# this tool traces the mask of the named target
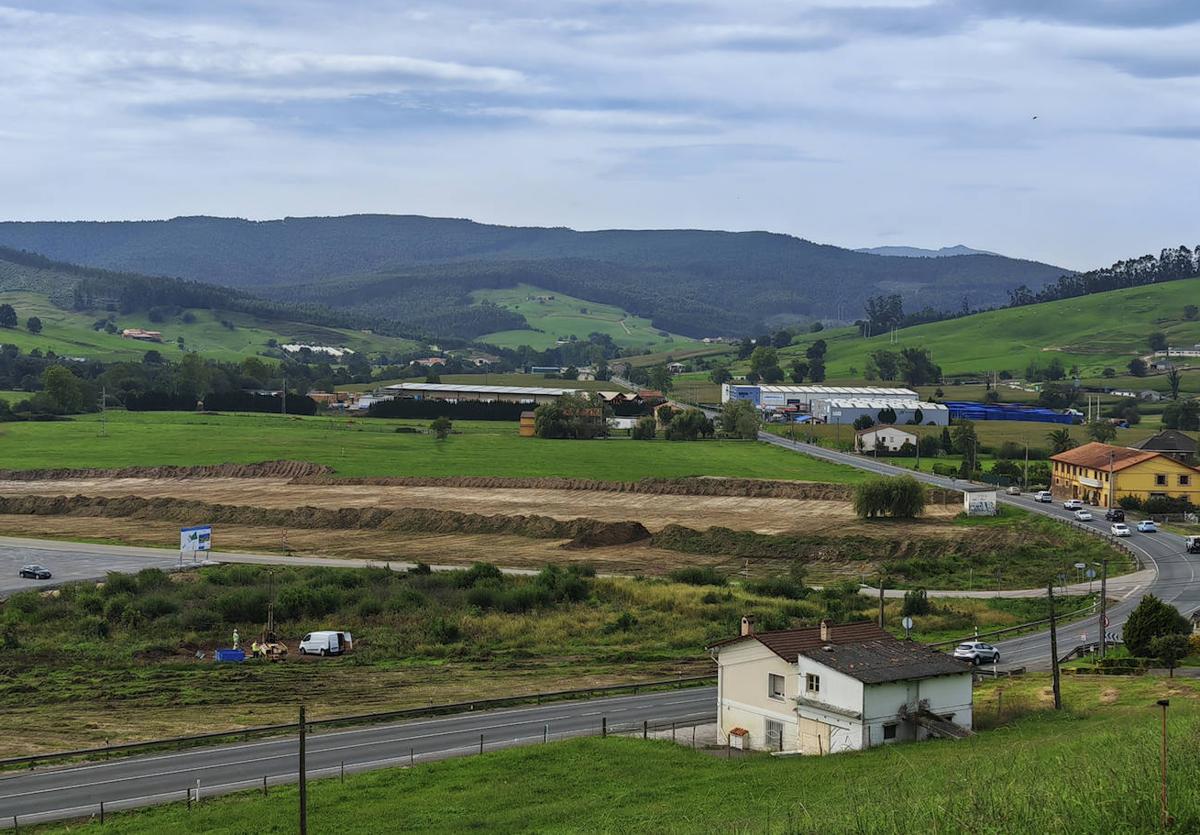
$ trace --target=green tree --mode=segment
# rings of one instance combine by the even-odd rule
[[[7,328],[15,328],[18,324],[18,320],[17,315],[13,307],[10,304],[4,303],[0,305],[0,327]]]
[[[1094,441],[1102,443],[1109,443],[1116,437],[1116,430],[1112,423],[1105,420],[1094,420],[1088,423],[1086,431],[1089,437]]]
[[[1190,320],[1195,320],[1200,314],[1200,307],[1194,304],[1189,304],[1184,307],[1183,314],[1185,319]]]
[[[941,368],[933,362],[932,357],[927,349],[915,347],[902,348],[900,353],[899,368],[900,377],[910,386],[922,386],[934,383],[941,379]]]
[[[825,364],[822,359],[818,358],[810,360],[809,365],[809,377],[812,383],[820,383],[825,381],[826,375]]]
[[[880,424],[895,424],[897,417],[895,409],[890,406],[886,406],[877,413],[877,419]]]
[[[973,422],[968,420],[961,420],[955,424],[951,431],[951,435],[953,443],[953,448],[956,453],[965,457],[972,457],[976,452],[978,441],[978,436]]]
[[[753,403],[747,400],[736,400],[724,403],[718,419],[718,425],[721,432],[726,435],[746,439],[756,439],[759,428],[759,414]]]
[[[541,404],[534,410],[535,422],[535,435],[540,438],[559,439],[591,439],[607,434],[607,412],[604,404],[596,397],[576,394],[562,396],[551,402]]]
[[[868,379],[877,379],[887,381],[896,380],[900,370],[900,356],[894,352],[884,349],[877,349],[869,354],[866,366],[866,375]]]
[[[1135,377],[1142,377],[1146,376],[1148,368],[1146,362],[1139,357],[1136,357],[1130,361],[1127,366],[1130,374]]]
[[[718,366],[710,371],[709,378],[714,384],[721,385],[727,383],[732,379],[732,375],[727,367],[723,366]]]
[[[759,346],[754,349],[749,358],[750,370],[759,373],[761,377],[765,369],[778,366],[778,356],[777,352],[774,348],[765,346]]]
[[[631,438],[635,440],[651,440],[655,439],[657,430],[655,417],[647,415],[640,418],[631,430]]]
[[[931,606],[928,600],[926,589],[921,588],[906,591],[903,598],[902,611],[902,616],[917,616],[926,615],[931,612]]]
[[[1168,347],[1168,339],[1164,332],[1154,332],[1148,338],[1148,342],[1149,348],[1153,351],[1165,351]]]
[[[26,326],[28,331],[33,334],[37,334],[41,332],[43,328],[43,324],[39,317],[35,316],[32,316],[27,319]]]
[[[443,441],[452,433],[452,422],[450,418],[446,416],[439,416],[432,421],[429,428],[438,441]]]
[[[1186,635],[1190,630],[1190,626],[1186,618],[1173,606],[1162,601],[1152,594],[1146,594],[1130,614],[1123,627],[1123,636],[1126,646],[1134,657],[1153,657],[1151,643],[1155,638],[1171,635]]]
[[[772,337],[772,346],[776,348],[784,348],[791,344],[792,338],[792,333],[786,330],[779,330]]]
[[[701,410],[693,408],[689,408],[675,415],[667,426],[664,434],[666,439],[672,441],[692,441],[711,436],[714,432],[713,424]]]
[[[1109,379],[1116,377],[1116,370],[1111,367],[1105,367],[1102,372],[1102,377]]]
[[[1200,401],[1194,400],[1183,400],[1170,403],[1164,409],[1162,416],[1163,427],[1185,431],[1200,431]]]
[[[1154,637],[1149,644],[1149,656],[1160,660],[1169,671],[1169,676],[1173,678],[1173,673],[1180,660],[1188,656],[1191,651],[1191,644],[1189,638],[1183,634],[1170,634]]]
[[[1052,430],[1045,435],[1051,446],[1052,454],[1058,454],[1064,452],[1077,446],[1076,442],[1073,438],[1069,429],[1065,428]]]
[[[49,399],[54,411],[69,414],[73,414],[82,411],[85,397],[83,382],[67,369],[58,365],[48,367],[42,376],[43,393]]]
[[[1173,400],[1178,400],[1182,379],[1181,374],[1178,368],[1173,365],[1169,368],[1166,377],[1172,401]]]
[[[659,364],[648,369],[648,383],[651,388],[667,394],[672,388],[673,382],[672,376],[665,364]]]
[[[791,379],[793,383],[799,384],[803,382],[809,371],[809,364],[802,360],[796,359],[791,362]]]
[[[247,357],[242,360],[241,367],[241,371],[243,375],[253,381],[257,385],[264,385],[270,378],[272,374],[271,367],[258,357]]]
[[[856,486],[854,504],[856,514],[861,518],[889,517],[894,518],[914,518],[923,512],[926,500],[924,487],[910,475],[886,478],[876,478],[865,481]]]

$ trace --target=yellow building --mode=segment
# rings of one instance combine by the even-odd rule
[[[1124,496],[1135,496],[1142,500],[1157,496],[1188,499],[1195,505],[1200,505],[1200,470],[1181,463],[1163,454],[1093,442],[1052,456],[1052,493],[1060,499],[1077,498],[1094,505],[1113,506]]]

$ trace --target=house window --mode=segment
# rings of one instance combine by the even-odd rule
[[[810,673],[806,674],[806,690],[811,693],[820,693],[820,676]]]
[[[894,740],[897,736],[897,729],[898,725],[894,723],[883,725],[883,740]]]
[[[768,675],[769,697],[773,699],[780,700],[784,700],[784,676],[772,673]]]
[[[1155,474],[1155,482],[1156,486],[1167,486],[1167,476],[1164,474]]]
[[[1182,475],[1182,474],[1178,476],[1178,482],[1179,486],[1190,486],[1190,475]]]
[[[765,721],[765,728],[766,746],[768,750],[783,750],[783,726],[780,722],[769,719]]]

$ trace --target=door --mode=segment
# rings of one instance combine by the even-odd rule
[[[829,753],[830,747],[830,726],[826,723],[801,716],[799,720],[800,749],[803,754],[823,755]]]

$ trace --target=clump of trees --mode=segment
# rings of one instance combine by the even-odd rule
[[[1123,636],[1125,643],[1131,654],[1137,657],[1154,657],[1152,643],[1155,639],[1173,635],[1186,635],[1190,630],[1190,626],[1186,618],[1173,606],[1162,601],[1151,593],[1142,598],[1138,605],[1130,614],[1123,628]]]
[[[924,511],[926,499],[925,488],[915,479],[908,476],[890,478],[874,478],[859,484],[855,489],[854,506],[856,514],[861,518],[868,519],[880,517],[901,518],[915,518]]]
[[[728,437],[750,440],[757,438],[760,425],[759,414],[753,403],[746,400],[736,400],[727,402],[722,406],[722,410],[718,418],[718,424],[721,434]]]
[[[445,416],[439,416],[432,421],[430,425],[430,430],[439,441],[444,440],[451,434],[453,427],[451,419]]]
[[[665,426],[664,437],[670,441],[692,441],[712,437],[715,432],[714,424],[700,409],[690,408],[681,411],[675,412]]]
[[[536,437],[552,439],[591,439],[607,435],[607,407],[598,396],[576,394],[562,396],[551,402],[540,404],[534,411]]]

